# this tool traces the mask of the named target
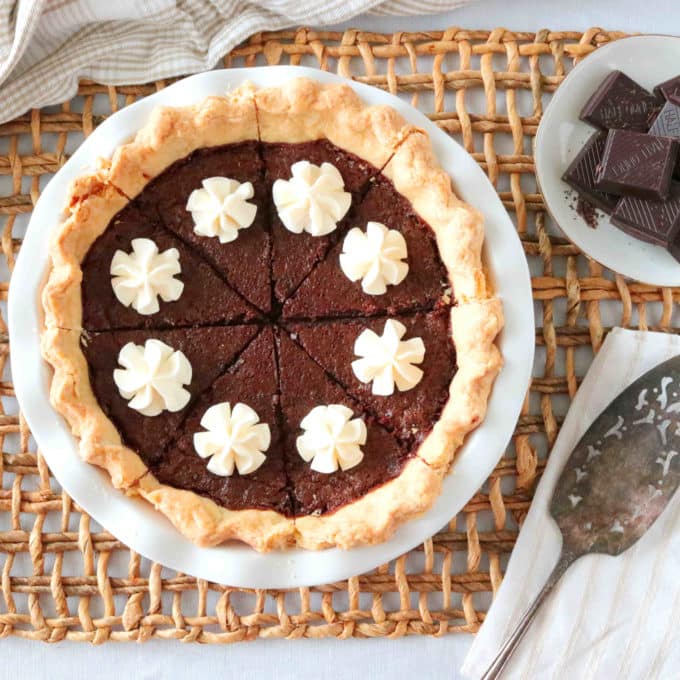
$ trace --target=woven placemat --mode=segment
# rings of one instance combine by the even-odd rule
[[[95,642],[168,638],[204,642],[240,641],[263,637],[373,637],[477,631],[502,577],[504,566],[530,502],[532,489],[580,379],[611,324],[672,331],[672,308],[680,292],[629,282],[584,257],[550,225],[535,181],[532,151],[534,137],[548,93],[553,92],[575,61],[622,34],[602,31],[514,33],[503,29],[472,31],[453,28],[443,31],[384,35],[351,30],[340,33],[303,30],[256,35],[223,59],[225,67],[283,63],[317,66],[406,96],[446,131],[454,135],[485,169],[515,221],[532,270],[537,326],[535,375],[510,447],[489,479],[448,527],[418,548],[371,573],[321,587],[286,592],[237,590],[172,572],[137,555],[92,521],[59,487],[36,448],[17,405],[8,368],[9,348],[3,309],[0,324],[1,411],[0,561],[1,565],[0,635],[52,641],[67,639]],[[110,87],[88,82],[80,84],[78,99],[33,112],[0,126],[0,199],[1,231],[0,294],[6,300],[10,274],[30,212],[47,180],[106,115],[167,84]]]

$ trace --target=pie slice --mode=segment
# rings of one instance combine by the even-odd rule
[[[398,285],[388,285],[385,294],[370,295],[362,290],[361,281],[352,282],[339,266],[340,255],[343,251],[343,240],[339,241],[329,252],[325,259],[314,269],[283,307],[283,318],[299,319],[339,316],[364,316],[392,314],[417,310],[430,309],[439,303],[443,304],[452,297],[445,267],[441,260],[433,231],[414,211],[410,203],[398,193],[390,180],[380,175],[373,183],[352,218],[351,226],[366,232],[368,222],[377,222],[400,233],[406,241],[408,274]]]
[[[449,310],[440,309],[432,312],[362,319],[289,324],[287,328],[307,353],[379,422],[395,434],[398,439],[411,445],[421,442],[429,432],[449,397],[449,386],[456,369],[456,354],[451,338]],[[362,383],[353,371],[352,363],[359,358],[354,352],[354,346],[359,335],[368,329],[382,336],[388,318],[400,322],[406,329],[403,340],[421,338],[425,347],[424,360],[416,366],[423,371],[421,380],[409,390],[401,391],[395,386],[392,394],[385,396],[372,394],[372,383]]]
[[[279,332],[278,340],[281,398],[281,408],[285,433],[288,474],[292,490],[295,515],[301,516],[331,512],[359,498],[375,487],[398,475],[410,455],[387,430],[367,418],[353,399],[318,366],[285,332]],[[315,472],[297,451],[296,440],[302,433],[300,425],[312,406],[338,404],[351,408],[355,417],[364,419],[367,427],[367,441],[363,447],[364,457],[360,464],[350,469],[329,474]],[[303,393],[306,399],[299,399]]]
[[[113,219],[109,228],[96,240],[82,263],[83,281],[81,285],[83,328],[89,331],[186,326],[197,324],[237,323],[257,317],[259,313],[242,298],[219,276],[208,262],[196,256],[160,224],[158,219],[140,211],[136,201],[124,207]],[[159,312],[144,315],[119,301],[112,286],[111,264],[116,252],[132,253],[134,239],[150,239],[161,252],[173,248],[178,251],[181,272],[175,277],[185,285],[180,296],[176,301],[165,302],[158,296]]]
[[[257,334],[257,327],[245,326],[196,328],[159,331],[136,330],[104,332],[83,336],[81,347],[89,366],[91,389],[106,416],[114,423],[126,445],[135,450],[147,465],[158,460],[165,447],[186,417],[192,403],[229,367],[242,349]],[[150,337],[156,339],[183,353],[192,366],[192,380],[187,388],[192,398],[188,405],[180,411],[172,412],[165,410],[157,416],[146,416],[130,407],[127,399],[123,398],[114,380],[114,370],[120,367],[118,362],[119,352],[129,342],[143,346]]]
[[[360,537],[363,542],[373,542],[404,513],[413,513],[418,505],[425,507],[439,488],[439,477],[397,441],[395,437],[365,414],[354,400],[327,375],[283,330],[277,336],[282,418],[285,436],[286,465],[296,522],[296,539],[299,545],[319,547],[332,544],[349,545]],[[312,406],[343,405],[351,410],[354,418],[361,418],[366,425],[367,435],[361,462],[353,467],[328,474],[316,471],[299,455],[296,443],[302,432],[300,425]],[[408,498],[394,498],[402,484],[412,485],[412,492]]]
[[[146,214],[157,215],[164,225],[216,268],[244,298],[264,313],[269,313],[271,306],[270,277],[270,262],[271,250],[267,211],[267,191],[265,187],[263,167],[256,141],[247,141],[234,144],[197,150],[175,163],[148,185],[137,201]],[[195,232],[196,223],[186,205],[192,192],[203,188],[203,181],[215,177],[228,178],[240,183],[251,182],[255,195],[247,201],[258,208],[251,226],[238,229],[236,240],[222,243],[218,236],[207,236]]]
[[[280,218],[269,190],[272,241],[273,245],[272,276],[274,282],[274,293],[278,302],[283,303],[297,288],[318,261],[324,257],[329,249],[346,230],[350,218],[371,178],[378,170],[365,161],[335,146],[325,138],[311,142],[267,144],[262,147],[268,187],[272,187],[276,180],[290,180],[292,167],[296,162],[305,161],[320,166],[324,163],[331,163],[340,173],[344,182],[344,190],[352,194],[352,201],[348,212],[338,224],[336,230],[325,236],[314,236],[305,232],[295,234],[286,228]]]
[[[168,517],[179,530],[200,544],[214,545],[236,537],[260,550],[286,546],[294,541],[294,525],[285,469],[285,457],[278,415],[278,384],[272,328],[264,328],[230,368],[213,383],[190,411],[179,436],[149,468],[150,472],[141,479],[139,485],[140,494]],[[200,422],[208,408],[228,401],[232,414],[237,403],[244,404],[253,409],[259,418],[259,423],[266,423],[270,428],[271,442],[265,452],[266,458],[260,467],[246,475],[240,475],[236,468],[231,475],[215,475],[207,469],[208,462],[199,456],[194,446],[194,434],[205,431]]]
[[[235,363],[213,383],[212,387],[204,392],[189,412],[179,438],[172,442],[149,467],[159,482],[178,488],[193,491],[231,510],[254,508],[268,509],[290,514],[290,506],[281,435],[277,415],[278,389],[272,328],[264,328],[243,352]],[[256,412],[261,423],[267,423],[271,433],[271,443],[266,452],[266,460],[261,467],[247,475],[240,475],[237,469],[229,476],[218,476],[207,469],[208,461],[198,456],[194,446],[194,434],[203,431],[201,420],[210,406],[228,401],[232,410],[237,403],[245,404]]]

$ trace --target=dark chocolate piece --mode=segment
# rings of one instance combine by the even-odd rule
[[[627,196],[620,200],[612,217],[612,223],[630,235],[641,240],[663,246],[669,250],[676,259],[680,259],[680,245],[678,237],[680,233],[680,183],[673,182],[668,200],[662,201],[653,201]]]
[[[611,130],[608,134],[601,162],[596,173],[596,188],[606,192],[656,200],[664,200],[668,195],[671,178],[678,151],[678,142],[670,138],[650,135],[627,130]]]
[[[666,101],[680,104],[680,75],[679,75],[661,83],[654,88],[654,94],[658,97],[663,97]]]
[[[618,197],[595,189],[595,179],[596,169],[601,160],[604,149],[606,137],[605,133],[598,132],[592,135],[564,173],[562,179],[577,191],[581,199],[609,214],[615,209]]]
[[[667,101],[655,119],[649,131],[650,135],[662,136],[674,138],[680,138],[680,106]]]
[[[580,119],[596,127],[604,129],[623,129],[634,130],[643,132],[647,131],[652,119],[661,106],[657,98],[620,71],[613,71],[604,80],[586,103],[581,112]]]
[[[669,101],[664,106],[654,121],[649,131],[649,134],[668,137],[680,140],[680,106]],[[676,160],[674,171],[674,177],[680,180],[680,154]]]

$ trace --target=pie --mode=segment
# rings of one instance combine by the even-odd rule
[[[50,269],[43,291],[42,354],[53,368],[50,398],[77,438],[83,459],[106,470],[115,487],[148,500],[186,536],[204,546],[240,539],[259,551],[297,545],[308,550],[383,542],[400,524],[428,510],[440,492],[441,483],[466,435],[483,421],[490,390],[503,361],[494,341],[502,326],[502,311],[482,264],[483,221],[480,214],[455,196],[448,176],[439,168],[426,133],[408,124],[390,107],[365,105],[350,87],[299,79],[265,90],[247,84],[225,97],[210,97],[195,106],[157,108],[135,138],[72,184],[63,219],[50,240]]]

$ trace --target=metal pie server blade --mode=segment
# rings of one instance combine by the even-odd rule
[[[662,513],[680,484],[680,354],[656,366],[631,384],[609,404],[591,425],[573,450],[556,484],[549,510],[561,531],[563,540],[561,554],[545,585],[521,619],[482,678],[488,680],[498,676],[522,638],[538,608],[570,565],[581,556],[594,553],[619,555],[636,542]]]

